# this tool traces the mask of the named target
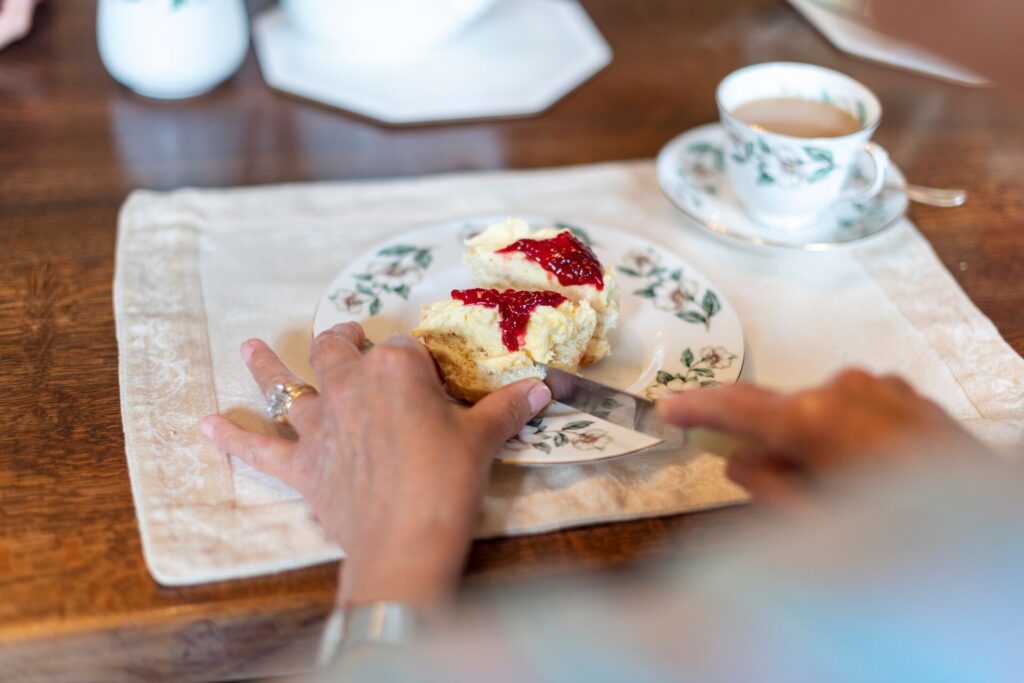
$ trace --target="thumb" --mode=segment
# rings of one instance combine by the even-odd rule
[[[475,404],[469,411],[469,417],[485,436],[486,439],[496,447],[508,439],[516,435],[531,418],[550,403],[552,398],[550,389],[540,381],[535,379],[524,379],[502,388],[488,395]]]

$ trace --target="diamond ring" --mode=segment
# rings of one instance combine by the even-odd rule
[[[318,393],[314,387],[301,381],[296,381],[283,384],[275,385],[267,398],[267,413],[268,417],[280,423],[288,423],[287,416],[293,401],[298,397],[308,393]]]

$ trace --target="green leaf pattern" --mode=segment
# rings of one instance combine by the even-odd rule
[[[576,420],[555,428],[542,417],[534,417],[520,433],[508,442],[507,446],[515,450],[531,449],[550,454],[554,448],[569,447],[577,451],[604,451],[612,442],[612,436],[605,430],[594,426],[594,420]]]
[[[702,140],[688,146],[680,166],[677,171],[681,190],[688,200],[698,207],[702,205],[701,195],[719,196],[724,179],[725,163],[725,153],[722,147]]]
[[[405,244],[397,244],[380,249],[363,272],[353,275],[353,286],[340,288],[328,297],[339,311],[354,314],[366,312],[371,316],[379,313],[383,305],[382,297],[390,295],[408,299],[414,286],[420,282],[433,261],[432,249]]]
[[[868,233],[891,213],[891,208],[887,205],[887,201],[893,201],[884,195],[876,200],[865,202],[850,202],[849,211],[838,217],[838,225],[842,230],[857,233]]]
[[[811,145],[796,146],[790,145],[771,146],[763,136],[756,137],[756,143],[743,138],[736,130],[728,129],[728,135],[732,149],[729,158],[738,165],[749,165],[755,170],[757,184],[789,188],[805,184],[815,184],[832,175],[839,167],[835,162],[830,150]]]
[[[669,268],[662,265],[659,254],[649,248],[648,250],[628,252],[623,263],[617,266],[617,271],[627,277],[642,280],[641,286],[633,291],[633,295],[651,300],[656,308],[671,313],[684,322],[703,325],[708,330],[713,317],[721,311],[721,302],[717,294],[711,289],[702,290],[698,281],[687,277],[683,268]]]
[[[700,349],[698,357],[689,346],[681,355],[680,360],[685,367],[685,371],[672,373],[661,369],[656,374],[654,383],[647,387],[645,393],[648,398],[655,399],[668,394],[695,388],[705,388],[718,385],[716,378],[716,371],[731,367],[737,356],[722,346],[714,347],[708,346]]]

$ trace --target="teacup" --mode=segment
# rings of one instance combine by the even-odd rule
[[[885,182],[888,157],[884,150],[868,142],[881,121],[881,106],[877,97],[866,87],[845,75],[830,69],[808,64],[777,62],[749,66],[733,72],[718,85],[716,96],[721,121],[729,141],[725,156],[726,173],[740,202],[755,221],[768,228],[793,231],[811,226],[818,215],[840,200],[866,201],[880,192]],[[785,103],[794,99],[829,105],[852,117],[852,125],[842,134],[816,137],[775,132],[737,116],[737,109],[751,110],[751,104],[766,101]],[[870,179],[854,178],[862,154],[869,155],[875,170]],[[774,113],[785,115],[784,107]]]

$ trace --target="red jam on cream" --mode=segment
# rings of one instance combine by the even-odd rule
[[[566,301],[566,297],[552,291],[524,291],[509,289],[500,292],[495,289],[474,288],[465,290],[452,290],[451,298],[460,301],[467,305],[477,305],[498,309],[503,343],[510,352],[517,352],[525,342],[526,332],[531,315],[538,306],[557,307]]]
[[[579,285],[593,285],[599,290],[603,289],[604,283],[601,265],[591,249],[569,231],[565,231],[549,239],[539,240],[523,238],[496,252],[501,253],[520,252],[557,278],[559,283],[564,286]]]

